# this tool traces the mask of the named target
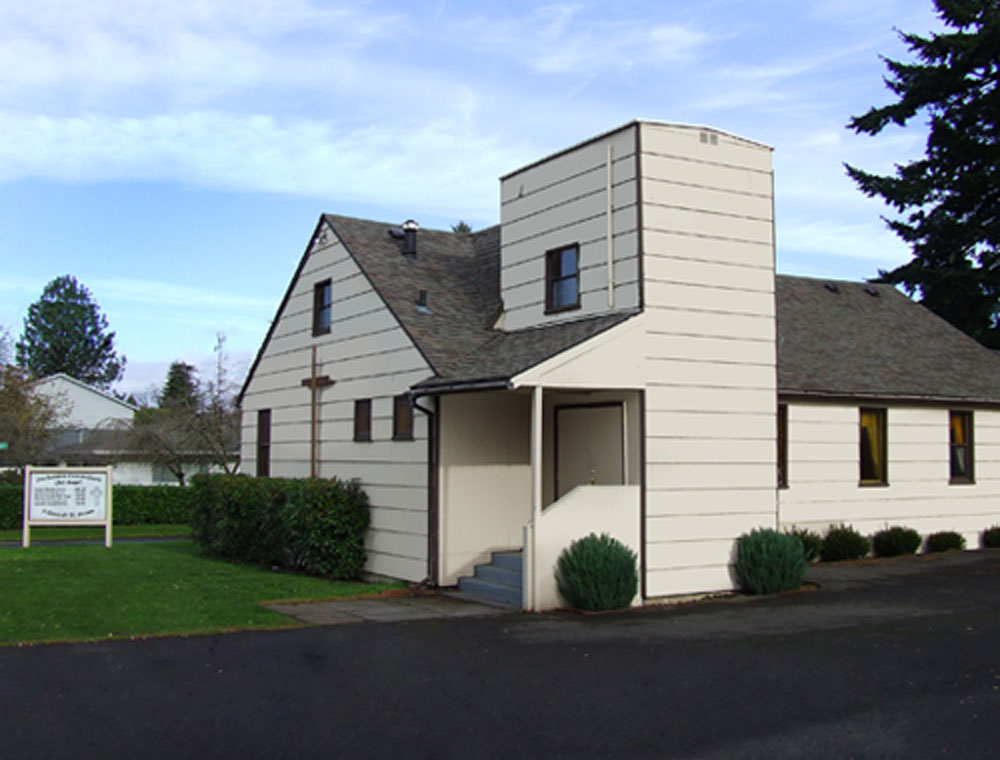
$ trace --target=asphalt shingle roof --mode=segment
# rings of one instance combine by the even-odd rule
[[[837,396],[938,401],[1000,402],[1000,361],[995,354],[889,285],[777,276],[778,392],[790,395]]]

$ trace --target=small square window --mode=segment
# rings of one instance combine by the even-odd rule
[[[973,430],[973,418],[971,412],[959,411],[949,412],[950,442],[950,483],[974,483]]]
[[[549,313],[579,308],[579,246],[576,244],[551,250],[546,253],[546,313]]]
[[[413,425],[413,410],[411,398],[407,395],[399,395],[394,398],[393,433],[393,440],[413,440],[414,436]]]
[[[860,485],[884,485],[888,484],[887,475],[887,436],[886,409],[861,408],[860,413]]]
[[[372,440],[371,435],[371,416],[372,404],[371,399],[360,399],[355,401],[354,420],[354,441],[359,442],[367,442]]]
[[[331,329],[331,310],[332,282],[328,279],[314,285],[313,318],[313,336],[316,336],[329,333]]]

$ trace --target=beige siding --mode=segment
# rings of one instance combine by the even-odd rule
[[[788,409],[788,488],[779,490],[781,524],[807,527],[822,533],[830,524],[848,523],[866,535],[890,525],[905,525],[925,534],[941,530],[955,530],[964,534],[970,548],[978,546],[978,533],[1000,520],[1000,412],[983,410],[974,411],[975,484],[949,484],[949,412],[948,408],[887,406],[887,466],[888,486],[859,486],[859,410],[856,405],[792,403]]]
[[[318,346],[319,375],[329,375],[336,383],[319,391],[319,476],[360,479],[372,503],[372,522],[366,541],[368,556],[365,569],[369,572],[418,582],[427,576],[427,422],[423,414],[415,410],[415,441],[392,441],[393,397],[430,374],[430,369],[358,267],[329,231],[325,241],[314,245],[279,317],[271,338],[259,362],[243,402],[242,472],[255,473],[257,409],[272,409],[271,475],[302,478],[309,475],[311,429],[310,391],[300,383],[310,376],[312,345]],[[329,277],[332,281],[331,332],[315,339],[312,335],[313,286]],[[353,442],[354,400],[372,397],[372,443]]]
[[[635,142],[635,128],[630,126],[502,179],[501,185],[501,289],[506,311],[505,328],[516,329],[608,311],[608,231],[609,199],[612,219],[613,261],[612,272],[614,309],[633,308],[639,305],[638,218]],[[545,251],[576,243],[580,245],[580,309],[545,316]],[[608,145],[612,151],[612,194],[608,197]]]
[[[775,467],[776,379],[774,291],[770,150],[764,147],[717,131],[643,123],[641,139],[645,308],[647,312],[646,471],[646,578],[649,597],[732,588],[733,539],[755,527],[776,525]]]

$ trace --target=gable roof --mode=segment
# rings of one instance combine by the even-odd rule
[[[1000,403],[1000,360],[996,355],[890,285],[813,279],[778,275],[777,279],[778,391],[786,395],[977,403]]]

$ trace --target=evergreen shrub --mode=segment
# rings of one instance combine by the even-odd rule
[[[922,540],[920,534],[914,529],[901,526],[895,526],[886,528],[875,533],[872,539],[872,546],[875,555],[879,557],[889,557],[907,554],[913,554],[919,550]]]
[[[1000,526],[993,526],[984,530],[982,536],[982,544],[983,548],[1000,548]]]
[[[856,559],[862,558],[868,555],[871,547],[868,538],[862,535],[852,527],[841,524],[837,526],[831,526],[828,530],[821,545],[820,556],[821,560],[827,562]]]
[[[638,585],[637,556],[631,549],[607,534],[591,534],[575,541],[560,554],[556,567],[556,578],[558,590],[572,607],[589,611],[601,611],[619,609],[629,606],[637,593]]]
[[[191,535],[205,553],[229,560],[280,567],[329,578],[345,579],[358,577],[365,561],[364,538],[370,519],[368,498],[357,481],[341,481],[337,479],[312,479],[256,478],[238,475],[196,475],[190,487],[195,495]]]
[[[739,537],[737,541],[737,559],[735,568],[738,581],[745,590],[753,594],[769,594],[799,588],[804,580],[808,564],[803,542],[798,536],[769,529],[757,529]]]
[[[788,535],[795,536],[802,544],[805,558],[807,562],[814,562],[818,560],[822,543],[822,537],[817,533],[805,528],[793,528],[786,531]]]
[[[942,552],[952,550],[964,550],[966,546],[966,541],[962,535],[954,531],[942,531],[928,535],[926,543],[926,552]]]

